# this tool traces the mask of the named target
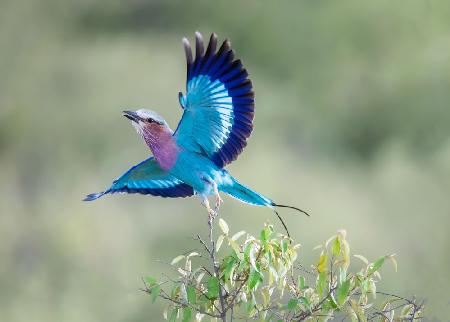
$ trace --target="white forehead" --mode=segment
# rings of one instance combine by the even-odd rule
[[[165,121],[160,115],[155,112],[151,110],[144,109],[140,109],[136,111],[136,114],[142,118],[151,118],[157,121],[163,122]]]

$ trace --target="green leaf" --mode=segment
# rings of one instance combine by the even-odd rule
[[[252,269],[249,276],[247,283],[249,289],[252,290],[257,287],[257,286],[261,281],[262,283],[262,274],[258,271],[254,269]]]
[[[227,223],[221,218],[219,220],[219,225],[222,231],[225,235],[228,235],[229,231],[229,228]]]
[[[247,314],[251,317],[254,314],[255,310],[256,301],[254,296],[252,293],[251,299],[247,302],[246,307]]]
[[[227,261],[225,265],[224,274],[224,280],[226,281],[231,280],[231,275],[233,271],[234,267],[236,263],[236,259],[234,257],[230,256]]]
[[[216,252],[219,252],[221,246],[224,240],[225,235],[224,237],[224,235],[220,235],[217,240],[216,245]]]
[[[187,295],[188,302],[192,304],[196,304],[196,292],[195,288],[192,285],[188,285],[186,289]]]
[[[151,287],[156,284],[157,284],[157,280],[154,277],[148,276],[146,277],[145,278],[145,282]]]
[[[260,236],[260,240],[263,241],[264,244],[266,244],[270,237],[272,233],[271,229],[269,227],[271,226],[267,226],[261,231]]]
[[[346,306],[345,309],[346,307],[346,312],[348,317],[350,317],[351,321],[352,322],[359,322],[358,318],[356,313],[351,306]]]
[[[322,298],[325,290],[326,288],[326,272],[321,272],[318,277],[316,285],[317,290],[317,294],[318,292],[320,298]]]
[[[365,263],[367,265],[369,264],[368,259],[361,255],[353,255],[354,257],[359,259]]]
[[[180,255],[176,257],[172,260],[171,265],[173,265],[177,263],[186,257],[184,255]]]
[[[264,307],[268,307],[270,303],[271,294],[270,293],[270,288],[266,286],[262,288],[260,292],[261,292],[261,296],[263,300],[263,303]]]
[[[350,304],[352,309],[353,309],[357,316],[359,322],[367,322],[367,318],[366,317],[363,309],[355,300],[351,299],[350,300]]]
[[[403,318],[409,318],[409,319],[413,318],[412,315],[412,314],[414,307],[412,304],[407,304],[409,305],[405,305],[401,311],[400,316]]]
[[[174,308],[171,312],[169,319],[170,322],[175,322],[177,318],[178,313],[178,309],[176,308]]]
[[[333,307],[331,303],[332,303],[334,302],[330,299],[328,299],[323,302],[321,312],[323,313],[327,313],[333,309]]]
[[[395,254],[392,254],[385,257],[390,260],[392,263],[394,267],[396,273],[398,270],[398,266],[395,256]]]
[[[311,304],[309,300],[305,297],[300,297],[298,300],[298,302],[304,306],[307,310],[311,311]]]
[[[340,240],[338,235],[334,240],[333,243],[332,247],[332,251],[333,255],[338,256],[340,255],[341,249],[341,245]]]
[[[320,273],[325,272],[325,271],[327,268],[327,263],[328,257],[326,253],[322,253],[320,257],[319,261],[317,265],[317,271]]]
[[[159,284],[155,285],[151,288],[150,293],[152,301],[153,304],[155,302],[160,293],[161,288]]]
[[[346,268],[348,268],[350,264],[350,247],[347,241],[342,237],[340,241],[341,243],[341,250],[343,258],[343,262],[342,265]]]
[[[350,287],[350,280],[346,280],[348,281],[343,282],[338,288],[336,292],[337,302],[340,305],[342,305],[345,301],[349,293]]]
[[[256,247],[252,247],[250,250],[249,257],[250,263],[255,270],[259,270],[258,269],[256,265],[256,258],[255,253],[256,251]]]
[[[212,276],[208,279],[207,284],[207,294],[208,298],[215,299],[219,296],[219,281],[217,277],[213,276]]]
[[[298,281],[299,289],[301,290],[305,290],[303,289],[307,288],[305,278],[302,276],[298,276]]]
[[[250,262],[250,252],[253,247],[253,245],[251,242],[249,243],[245,246],[244,253],[244,259],[246,262]]]
[[[372,279],[370,279],[369,286],[369,290],[371,293],[374,299],[376,298],[376,285],[374,280]]]
[[[274,267],[270,265],[269,268],[269,278],[268,285],[270,286],[276,281],[278,281],[278,273]]]
[[[187,322],[191,321],[192,316],[192,312],[191,308],[187,307],[184,307],[183,309],[183,313],[182,322]]]
[[[369,267],[367,275],[371,275],[372,274],[376,271],[378,271],[382,266],[384,262],[386,257],[384,256],[378,259],[372,264]]]
[[[281,240],[281,248],[283,256],[285,255],[288,249],[288,241],[286,239],[282,239],[284,240]]]
[[[197,252],[193,252],[189,253],[186,257],[190,258],[188,257],[194,257],[199,256],[201,255]]]
[[[231,237],[231,239],[235,241],[245,234],[247,232],[243,231],[240,231],[238,232]]]
[[[206,273],[204,272],[200,272],[196,278],[195,279],[198,286],[201,282]]]
[[[174,298],[180,293],[180,286],[178,284],[174,284],[174,285],[171,292],[171,297]]]
[[[287,309],[290,310],[294,310],[296,307],[298,303],[298,300],[296,299],[293,299],[289,300],[289,301],[287,305]]]
[[[242,262],[241,260],[237,269],[237,272],[240,273],[241,273],[247,269],[249,265],[247,261],[242,260]]]
[[[243,257],[238,244],[234,240],[230,239],[229,238],[229,243],[233,250],[237,258],[238,258],[242,259]]]
[[[347,278],[347,271],[345,267],[339,267],[339,284],[342,284]]]

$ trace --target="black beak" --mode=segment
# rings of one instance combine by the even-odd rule
[[[136,122],[136,123],[140,121],[141,119],[138,115],[138,114],[132,111],[123,111],[122,114],[124,116],[130,120]]]

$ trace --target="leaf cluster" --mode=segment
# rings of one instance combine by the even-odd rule
[[[168,304],[163,314],[165,319],[172,321],[201,321],[207,318],[225,321],[255,319],[262,321],[327,321],[338,317],[352,321],[367,321],[371,320],[388,321],[418,321],[423,315],[423,303],[417,303],[417,299],[407,299],[399,296],[378,291],[381,275],[380,271],[386,261],[391,261],[396,271],[397,265],[395,254],[385,255],[372,262],[361,255],[351,256],[345,230],[340,230],[323,244],[316,247],[320,252],[317,263],[307,268],[299,262],[298,253],[300,246],[287,236],[276,232],[271,224],[265,224],[259,235],[254,236],[243,231],[231,234],[228,225],[223,219],[219,219],[220,235],[213,240],[211,224],[211,241],[210,246],[198,237],[204,251],[193,252],[175,257],[170,264],[176,277],[165,276],[165,280],[159,282],[153,277],[145,277],[145,291],[149,293],[153,301],[160,297],[166,300]],[[359,270],[350,271],[351,258],[357,259]]]

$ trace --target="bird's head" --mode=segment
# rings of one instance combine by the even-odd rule
[[[162,132],[168,128],[167,124],[163,118],[155,112],[150,110],[144,109],[140,109],[135,112],[131,111],[123,111],[123,115],[127,118],[132,121],[132,125],[134,126],[138,133],[142,135],[147,134],[156,134]]]
[[[173,143],[173,137],[172,139],[173,131],[169,127],[166,121],[159,115],[153,111],[145,109],[140,109],[135,112],[131,111],[123,111],[123,115],[131,121],[136,130],[141,136],[152,151],[154,155],[158,149],[165,149]]]
[[[123,115],[130,120],[137,131],[142,137],[147,145],[151,150],[160,165],[164,169],[170,169],[174,164],[178,151],[178,147],[173,137],[173,132],[169,127],[166,121],[154,111],[144,109],[140,109],[135,112],[131,111],[123,111]]]

